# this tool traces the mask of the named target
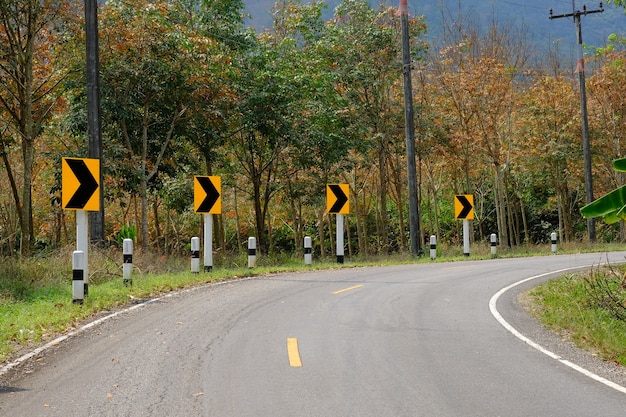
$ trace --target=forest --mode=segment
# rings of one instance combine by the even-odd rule
[[[273,8],[273,28],[258,33],[244,25],[243,0],[109,0],[99,5],[99,61],[104,209],[104,245],[118,245],[122,238],[131,237],[142,251],[188,256],[190,237],[202,235],[202,216],[194,213],[193,176],[206,175],[221,176],[222,213],[214,216],[214,247],[221,255],[244,252],[248,236],[256,236],[261,253],[301,253],[303,236],[312,236],[316,255],[333,255],[333,216],[326,213],[326,185],[344,183],[350,186],[350,214],[346,216],[346,256],[409,252],[408,196],[400,19],[394,7],[373,8],[363,0],[342,0],[330,20],[322,19],[323,3],[278,0]],[[565,59],[555,43],[538,53],[524,35],[494,21],[488,28],[466,21],[444,22],[442,36],[427,42],[423,16],[409,17],[421,242],[433,235],[445,245],[459,245],[462,224],[454,218],[454,194],[473,194],[475,209],[472,231],[473,241],[486,241],[495,232],[502,247],[543,244],[557,231],[561,242],[586,241],[588,224],[579,212],[585,201],[580,96],[575,61]],[[31,257],[75,244],[75,213],[61,208],[61,158],[88,156],[84,9],[82,3],[70,0],[5,0],[0,7],[0,257]],[[594,191],[596,198],[624,184],[623,174],[612,169],[611,161],[623,157],[621,141],[626,134],[626,39],[612,34],[603,46],[585,46],[585,66]],[[626,237],[624,223],[597,223],[597,241],[623,241]]]

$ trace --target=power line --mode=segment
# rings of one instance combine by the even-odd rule
[[[599,9],[591,10],[587,10],[586,5],[583,5],[582,11],[576,9],[575,1],[572,0],[573,12],[555,16],[551,8],[548,15],[550,19],[573,17],[577,36],[577,42],[579,46],[577,69],[579,76],[580,95],[582,124],[582,131],[584,162],[586,197],[586,203],[589,204],[594,200],[593,192],[592,169],[588,121],[586,100],[584,58],[583,52],[582,29],[581,17],[589,14],[600,13],[604,11],[602,1],[599,5]],[[587,221],[589,242],[596,242],[595,218],[588,218]]]

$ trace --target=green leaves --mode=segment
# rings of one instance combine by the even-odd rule
[[[626,218],[626,213],[624,212],[626,208],[626,186],[623,186],[581,208],[581,213],[585,218],[602,217],[607,223],[611,224]]]
[[[613,165],[614,169],[618,172],[626,172],[626,158],[622,158],[613,161]]]
[[[582,215],[586,218],[601,217],[609,224],[617,222],[621,220],[626,220],[626,186],[623,186],[612,191],[604,196],[581,208]],[[613,166],[616,171],[621,172],[626,172],[626,158],[622,158],[613,161]]]

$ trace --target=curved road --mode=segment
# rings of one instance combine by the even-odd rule
[[[111,318],[56,345],[0,377],[0,416],[37,416],[179,416],[254,417],[307,416],[324,417],[367,416],[378,417],[419,416],[507,416],[625,416],[626,394],[567,366],[519,339],[494,318],[489,303],[498,290],[532,276],[597,264],[610,258],[612,262],[624,262],[625,253],[570,255],[349,269],[278,275],[211,285],[172,295]],[[515,293],[534,281],[505,292],[492,307],[512,326],[530,338],[543,338],[549,351],[583,361],[623,386],[624,376],[621,368],[603,364],[556,340],[525,315],[515,300]]]

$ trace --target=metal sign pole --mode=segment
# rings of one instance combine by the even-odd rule
[[[470,221],[464,218],[463,223],[463,233],[464,251],[464,255],[466,256],[470,256]]]
[[[336,214],[336,243],[337,263],[342,264],[344,263],[344,218],[343,214]]]
[[[89,277],[88,268],[89,235],[89,229],[88,212],[85,210],[76,210],[76,250],[83,252],[84,294],[84,296],[88,296],[88,278]]]
[[[213,229],[213,218],[212,214],[204,214],[204,271],[207,272],[211,272],[213,265],[212,249],[213,243],[212,239]]]

